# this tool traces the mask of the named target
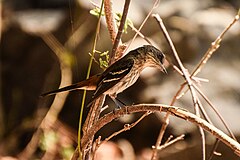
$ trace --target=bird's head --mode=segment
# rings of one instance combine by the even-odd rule
[[[146,59],[145,60],[145,64],[146,62],[147,66],[152,67],[156,67],[160,69],[165,73],[167,73],[167,72],[164,66],[164,62],[166,61],[165,55],[158,49],[153,46],[149,45],[143,45],[145,46],[141,47],[139,51],[143,54],[145,54]]]

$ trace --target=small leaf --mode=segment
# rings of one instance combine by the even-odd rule
[[[133,21],[132,23],[131,19],[127,18],[124,25],[123,31],[126,35],[128,26],[131,26],[129,27],[133,26]],[[120,13],[116,13],[116,18],[115,18],[118,23],[118,27],[120,25],[121,17],[122,19],[122,14]]]
[[[91,10],[90,9],[90,14],[94,15],[95,16],[99,17],[100,13],[100,8],[97,7],[95,8]],[[102,13],[101,16],[104,16],[104,13]]]
[[[104,61],[103,60],[102,67],[103,65],[105,69],[106,68],[108,67],[108,62]]]
[[[106,55],[106,60],[109,64],[109,59],[110,61],[109,56],[109,55]]]
[[[110,51],[106,51],[102,53],[101,52],[100,56],[107,56],[109,52]]]

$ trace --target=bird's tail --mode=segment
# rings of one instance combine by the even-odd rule
[[[96,89],[98,81],[100,77],[100,75],[95,75],[86,80],[81,81],[77,83],[73,84],[69,86],[64,87],[59,89],[48,92],[41,95],[40,96],[42,97],[56,94],[60,92],[75,90],[79,89],[94,90]]]

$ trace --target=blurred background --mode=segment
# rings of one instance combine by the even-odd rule
[[[85,79],[97,23],[97,17],[89,13],[94,8],[101,5],[101,1],[73,0],[6,0],[0,2],[1,19],[0,23],[1,35],[1,47],[0,72],[1,76],[0,117],[0,158],[8,156],[16,157],[20,156],[32,137],[36,129],[54,101],[54,96],[40,98],[41,93],[56,89],[61,85],[74,83]],[[240,0],[162,0],[153,13],[159,13],[163,20],[182,60],[187,68],[192,71],[215,39],[233,19],[240,6]],[[209,80],[208,83],[201,82],[201,89],[221,113],[230,128],[238,139],[240,135],[240,71],[240,25],[239,20],[226,34],[219,48],[206,65],[198,76]],[[51,149],[52,159],[69,159],[76,145],[79,115],[83,91],[72,91],[66,97],[58,98],[63,100],[60,105],[58,118],[48,133],[42,135],[31,159],[38,159],[44,156],[49,146],[56,146]],[[151,146],[155,144],[164,114],[152,114],[135,127],[119,135],[99,148],[98,159],[112,159],[109,157],[124,157],[128,159],[151,159]],[[127,104],[148,103],[158,103],[169,104],[180,86],[184,82],[182,77],[169,66],[167,76],[154,69],[145,69],[136,84],[123,93],[118,97]],[[179,119],[171,117],[169,126],[165,135],[165,140],[171,135],[178,136],[182,134],[186,135],[185,140],[177,143],[159,153],[159,157],[164,160],[177,159],[201,159],[201,142],[197,127]],[[149,18],[141,32],[146,36],[171,59],[169,46],[163,36],[158,25],[153,18]],[[153,0],[144,1],[132,0],[130,6],[128,17],[137,29],[154,4]],[[105,138],[115,131],[121,129],[125,123],[131,123],[138,119],[142,114],[126,115],[103,128],[98,134]],[[111,51],[112,45],[104,18],[102,18],[99,39],[97,43],[97,50],[101,52]],[[218,151],[223,155],[214,159],[238,159],[231,149],[220,143]],[[175,105],[193,111],[191,96],[187,92]],[[226,131],[219,119],[209,106],[202,100],[204,106],[215,125],[225,132]],[[135,33],[129,26],[121,39],[124,43],[129,44]],[[122,13],[124,2],[120,0],[114,0],[112,10],[116,13]],[[214,138],[206,133],[207,153],[211,152],[211,147],[214,143]],[[128,50],[147,44],[144,40],[138,37],[133,43]],[[91,75],[104,71],[98,64],[94,62]],[[107,99],[106,103],[110,106],[106,112],[112,111],[114,107],[113,103]],[[92,93],[88,91],[86,103],[90,100]],[[97,54],[95,59],[107,58]],[[88,107],[84,112],[84,118],[87,114]],[[64,79],[61,75],[66,75]]]

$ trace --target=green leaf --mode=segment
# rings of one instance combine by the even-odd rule
[[[109,52],[110,51],[106,51],[102,53],[100,53],[101,58],[103,56],[107,56]]]
[[[131,19],[127,18],[125,23],[124,26],[123,31],[126,35],[128,26],[131,26],[129,27],[133,26],[133,21],[132,23]],[[121,17],[122,19],[122,14],[120,13],[116,13],[116,17],[115,18],[118,23],[118,27],[120,25]]]
[[[99,17],[100,13],[100,8],[97,7],[95,8],[91,10],[90,9],[90,14],[95,15],[93,16]],[[101,16],[104,16],[106,14],[102,13]]]

